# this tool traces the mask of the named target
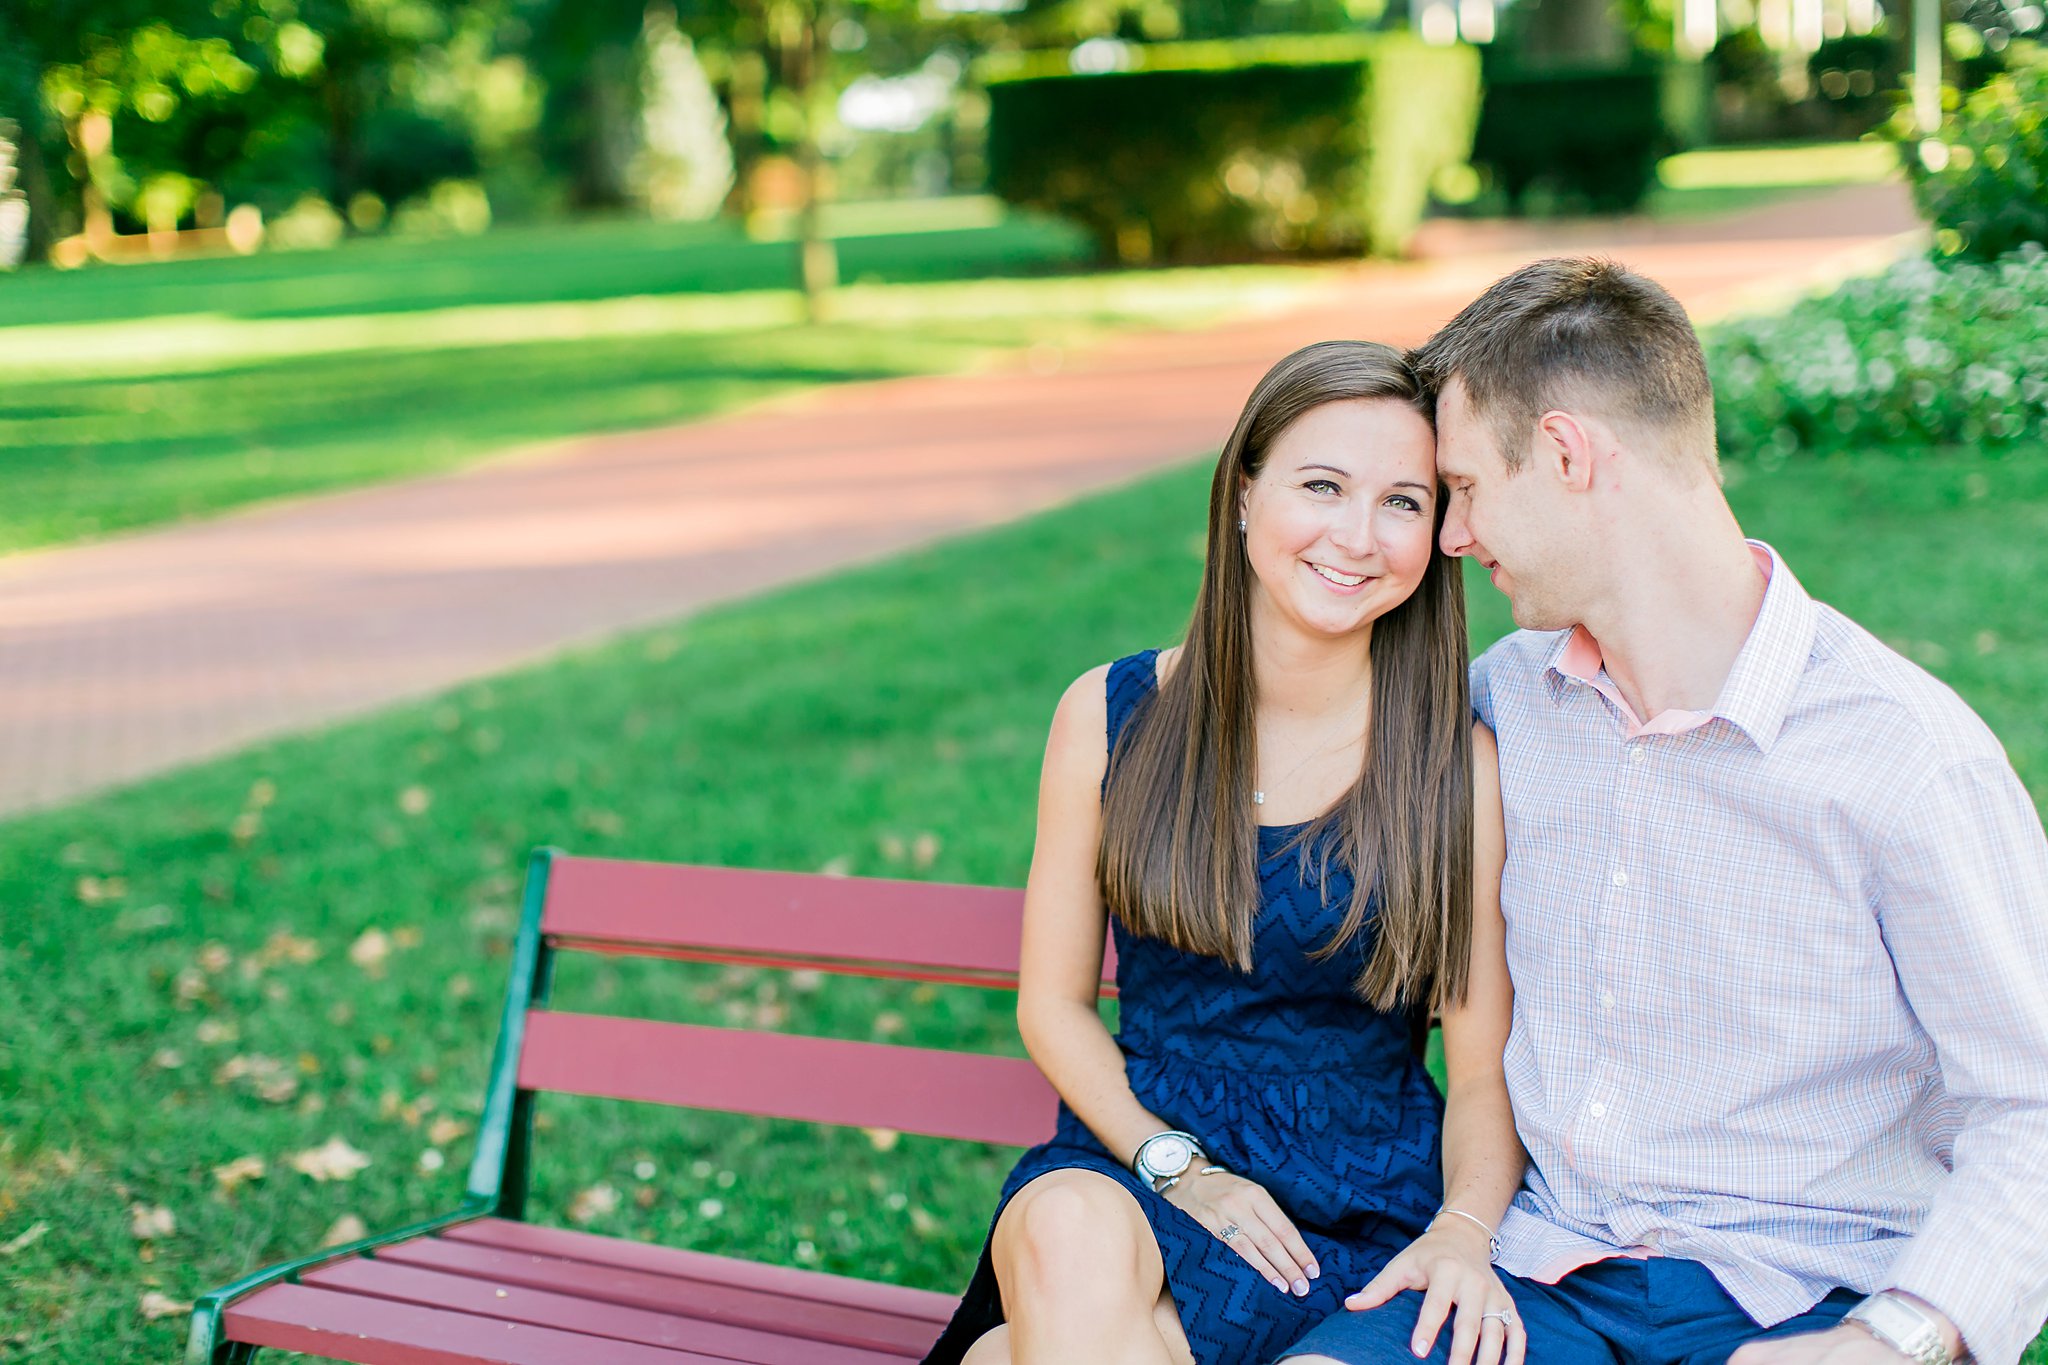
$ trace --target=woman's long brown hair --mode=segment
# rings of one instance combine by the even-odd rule
[[[1260,898],[1258,835],[1254,814],[1256,688],[1250,615],[1253,577],[1237,527],[1240,489],[1258,475],[1276,438],[1306,412],[1333,400],[1384,399],[1432,416],[1432,404],[1399,352],[1375,343],[1339,341],[1313,344],[1281,360],[1256,386],[1219,458],[1211,489],[1205,574],[1177,665],[1124,728],[1110,760],[1097,873],[1106,903],[1131,931],[1250,969],[1253,919]],[[1429,564],[1413,596],[1373,622],[1370,644],[1371,692],[1365,758],[1358,782],[1294,841],[1302,866],[1327,879],[1332,854],[1354,873],[1355,889],[1340,926],[1316,955],[1333,957],[1371,922],[1376,939],[1356,985],[1361,996],[1380,1010],[1458,1001],[1464,993],[1470,947],[1471,875],[1471,753],[1464,596],[1458,564],[1433,546]],[[1438,491],[1437,529],[1446,499]]]

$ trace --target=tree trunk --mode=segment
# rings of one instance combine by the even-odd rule
[[[754,201],[755,177],[765,149],[765,103],[768,65],[758,50],[737,47],[732,54],[730,79],[727,87],[728,130],[734,161],[734,187],[727,208],[744,220],[757,206]]]
[[[28,204],[28,215],[25,262],[42,262],[48,259],[49,252],[59,235],[58,204],[50,179],[40,136],[39,119],[35,110],[29,110],[22,123],[18,152],[19,183]]]
[[[1521,31],[1524,42],[1522,56],[1529,65],[1556,66],[1619,66],[1627,60],[1630,46],[1628,36],[1615,10],[1615,0],[1537,0],[1525,17]]]
[[[793,67],[797,74],[792,90],[804,114],[798,158],[803,184],[798,226],[800,248],[799,269],[806,321],[813,324],[824,321],[828,296],[838,283],[838,267],[835,243],[823,231],[822,212],[830,197],[829,171],[820,146],[819,132],[827,114],[828,89],[823,78],[829,19],[827,0],[818,0],[806,9],[801,50]]]

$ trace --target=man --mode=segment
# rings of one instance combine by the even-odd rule
[[[1516,1002],[1505,1068],[1531,1168],[1498,1230],[1498,1263],[1537,1365],[1893,1365],[1902,1359],[2014,1365],[2048,1314],[2048,852],[2037,815],[1993,735],[1951,691],[1806,592],[1770,547],[1745,540],[1721,492],[1709,382],[1698,340],[1679,305],[1656,284],[1600,260],[1546,260],[1500,280],[1417,353],[1438,398],[1440,474],[1450,493],[1441,546],[1487,568],[1521,628],[1473,665],[1474,707],[1498,735],[1508,848],[1502,895]],[[1300,1343],[1290,1361],[1411,1361],[1445,1307],[1379,1282]],[[1500,1354],[1503,1337],[1489,1322],[1477,1358]],[[1429,1358],[1447,1358],[1448,1327]]]

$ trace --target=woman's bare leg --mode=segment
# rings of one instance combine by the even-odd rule
[[[1163,1263],[1152,1230],[1131,1194],[1115,1181],[1098,1173],[1071,1169],[1049,1173],[1030,1182],[1011,1199],[993,1233],[992,1256],[1008,1321],[1000,1344],[986,1335],[968,1358],[976,1365],[1051,1365],[1083,1360],[1109,1365],[1190,1365],[1192,1358],[1164,1284]]]

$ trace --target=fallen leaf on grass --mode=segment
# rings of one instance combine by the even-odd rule
[[[428,1129],[427,1137],[434,1146],[444,1146],[465,1135],[469,1130],[468,1124],[451,1116],[444,1116],[434,1120]]]
[[[176,1301],[159,1291],[151,1290],[142,1295],[139,1304],[139,1310],[143,1318],[153,1321],[167,1317],[180,1316],[191,1313],[192,1305],[189,1301]]]
[[[616,1189],[608,1183],[601,1182],[579,1192],[572,1201],[568,1213],[569,1219],[579,1224],[587,1224],[613,1212],[618,1208],[620,1197]]]
[[[213,1169],[213,1174],[222,1193],[231,1195],[243,1184],[249,1181],[263,1179],[267,1173],[266,1164],[262,1158],[252,1155],[244,1155]]]
[[[231,950],[225,945],[216,942],[204,945],[200,950],[196,960],[199,967],[209,974],[217,974],[226,970],[232,965],[233,957]]]
[[[398,796],[398,806],[402,812],[410,816],[418,816],[424,814],[429,808],[432,801],[431,793],[422,786],[415,785],[406,788]]]
[[[896,1130],[885,1128],[863,1128],[863,1132],[877,1152],[887,1152],[892,1150],[900,1143],[901,1134]]]
[[[315,941],[295,935],[288,929],[278,929],[271,934],[257,954],[258,959],[268,966],[287,964],[306,965],[318,959],[322,950]]]
[[[182,1053],[173,1048],[161,1048],[151,1057],[151,1065],[163,1070],[176,1070],[185,1066],[185,1059]]]
[[[371,1158],[354,1148],[338,1135],[319,1147],[306,1149],[286,1159],[291,1168],[316,1181],[349,1180],[371,1163]]]
[[[138,1241],[155,1240],[176,1235],[176,1218],[168,1208],[137,1203],[131,1207],[131,1235]]]
[[[335,1221],[322,1237],[320,1246],[325,1247],[339,1245],[363,1239],[369,1235],[368,1229],[363,1219],[354,1214],[344,1214]]]
[[[214,1045],[233,1043],[239,1039],[239,1028],[234,1022],[214,1018],[208,1018],[200,1022],[195,1031],[195,1037],[201,1044]]]
[[[123,898],[127,892],[126,879],[119,877],[101,877],[88,875],[80,878],[76,887],[76,893],[79,900],[88,905],[95,905]]]
[[[381,929],[372,928],[363,932],[352,944],[348,951],[349,958],[357,967],[372,975],[380,975],[392,948],[390,939]]]
[[[423,1174],[432,1174],[441,1170],[447,1164],[444,1154],[436,1148],[428,1148],[423,1151],[417,1161],[417,1169]]]
[[[47,1221],[38,1221],[4,1244],[0,1244],[0,1258],[11,1257],[30,1247],[48,1233],[50,1226]]]
[[[286,1064],[270,1057],[258,1054],[233,1056],[215,1070],[214,1079],[216,1084],[227,1085],[246,1079],[252,1091],[267,1102],[279,1104],[289,1102],[298,1092],[299,1080]]]

